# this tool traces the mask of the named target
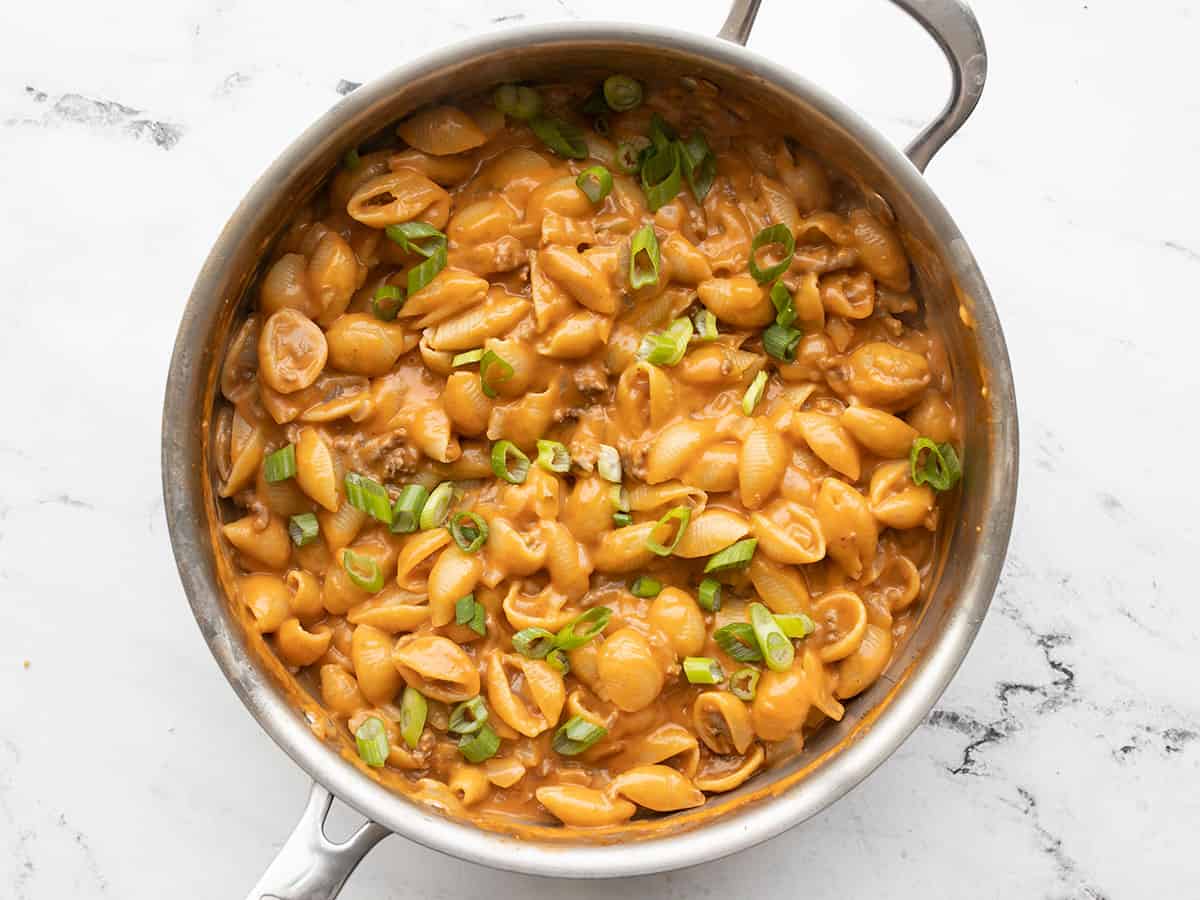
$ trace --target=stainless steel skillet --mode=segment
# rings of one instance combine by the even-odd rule
[[[219,237],[193,288],[179,330],[166,388],[162,446],[163,488],[171,538],[182,581],[198,624],[224,674],[259,724],[315,780],[305,813],[250,897],[307,900],[334,898],[357,863],[382,837],[394,832],[441,852],[498,868],[546,876],[596,878],[661,872],[712,860],[760,842],[816,814],[851,789],[889,756],[928,714],[962,661],[989,605],[1007,548],[1016,496],[1018,453],[1016,404],[1005,341],[982,274],[959,230],[920,172],[972,111],[981,95],[986,71],[985,47],[974,16],[960,0],[891,0],[918,20],[945,52],[953,77],[952,95],[940,114],[902,154],[865,121],[817,86],[744,48],[761,0],[737,0],[718,39],[630,24],[567,24],[512,29],[432,53],[354,91],[300,136],[254,185]],[[225,598],[221,578],[229,570],[211,534],[217,507],[207,460],[216,381],[224,348],[265,252],[288,218],[330,172],[344,151],[408,112],[444,94],[471,91],[502,81],[599,69],[704,77],[782,114],[802,140],[862,185],[877,212],[895,217],[909,247],[930,323],[946,337],[965,423],[966,469],[953,534],[942,546],[937,586],[919,625],[878,684],[849,706],[845,720],[817,732],[802,756],[760,774],[736,791],[658,823],[630,822],[617,843],[565,842],[546,828],[508,834],[445,817],[391,792],[362,773],[315,735],[285,686],[252,648]],[[339,797],[370,820],[341,845],[327,840],[322,829],[332,796]]]

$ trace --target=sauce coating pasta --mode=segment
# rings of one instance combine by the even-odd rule
[[[617,75],[603,83],[514,86],[414,113],[388,139],[354,151],[277,243],[224,363],[214,454],[219,494],[237,510],[220,528],[238,569],[236,593],[254,625],[389,785],[453,811],[587,828],[700,806],[788,753],[880,677],[927,596],[942,505],[961,473],[950,369],[937,337],[925,330],[904,247],[893,226],[870,212],[854,189],[755,110],[704,82],[645,84]]]

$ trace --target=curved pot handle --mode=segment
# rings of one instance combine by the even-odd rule
[[[369,820],[343,843],[334,843],[326,837],[324,827],[333,798],[325,788],[314,782],[304,811],[293,831],[261,878],[247,896],[247,900],[334,900],[349,876],[365,855],[383,838],[392,832]]]
[[[934,121],[924,128],[904,151],[918,170],[923,172],[934,155],[969,117],[980,99],[986,79],[987,65],[986,46],[976,18],[968,5],[960,0],[890,0],[916,20],[936,41],[949,62],[952,77],[951,96]],[[745,46],[762,0],[734,0],[730,13],[718,36]]]

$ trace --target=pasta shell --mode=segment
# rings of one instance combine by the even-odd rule
[[[893,638],[890,630],[873,625],[868,625],[861,642],[854,653],[842,660],[838,668],[839,676],[837,684],[836,695],[843,699],[853,697],[865,690],[879,678],[890,659],[893,647]]]
[[[645,546],[654,529],[657,522],[644,522],[620,528],[604,533],[592,558],[596,571],[622,573],[634,572],[647,566],[656,556]]]
[[[693,808],[704,803],[705,797],[686,777],[675,769],[665,765],[647,765],[634,768],[620,774],[610,783],[608,790],[611,794],[625,797],[640,806],[661,812]]]
[[[596,789],[573,784],[559,784],[539,787],[535,792],[536,800],[553,815],[565,824],[574,827],[595,827],[618,824],[632,818],[637,809],[634,804],[620,797],[611,797]]]
[[[393,172],[388,172],[369,179],[357,188],[347,203],[347,211],[351,217],[365,225],[382,229],[389,225],[420,219],[438,228],[444,227],[448,219],[450,199],[446,191],[415,170],[403,168]]]
[[[870,510],[881,525],[898,529],[916,528],[927,521],[934,507],[935,495],[928,485],[916,485],[911,481],[910,467],[908,461],[896,461],[880,465],[872,475],[869,491]]]
[[[797,569],[779,564],[770,560],[763,554],[756,554],[752,559],[747,573],[760,599],[773,613],[808,613],[811,606],[811,597],[803,576]]]
[[[861,444],[873,453],[885,459],[898,459],[907,457],[913,442],[919,436],[917,430],[902,420],[883,411],[860,406],[849,406],[841,413],[840,420],[842,426]]]
[[[363,623],[354,629],[351,656],[359,688],[371,703],[380,704],[391,702],[404,682],[392,661],[393,640],[388,633]]]
[[[675,555],[685,558],[696,558],[709,556],[731,545],[747,535],[751,531],[750,523],[737,514],[723,508],[714,508],[705,510],[694,516],[680,541],[675,548]]]
[[[778,499],[761,511],[751,514],[751,523],[755,536],[759,541],[759,547],[765,555],[776,562],[789,565],[802,565],[817,562],[826,555],[826,543],[820,520],[815,512],[792,500]]]
[[[451,544],[441,551],[428,575],[428,587],[430,622],[435,627],[444,626],[454,621],[456,602],[474,591],[483,570],[483,561],[478,553],[468,554]]]
[[[641,361],[623,371],[618,382],[615,398],[618,417],[624,430],[633,434],[639,434],[648,427],[654,429],[662,428],[675,413],[675,392],[669,376],[659,367]]]
[[[868,625],[866,609],[860,597],[852,591],[840,590],[823,595],[813,605],[813,617],[817,626],[816,641],[821,662],[834,662],[845,658],[856,651],[863,638]]]
[[[743,754],[754,740],[755,736],[749,709],[742,701],[727,691],[704,691],[693,702],[692,723],[697,735],[712,752],[723,755]]]
[[[369,625],[382,631],[392,634],[414,631],[430,618],[431,611],[425,595],[411,593],[393,585],[385,588],[382,592],[350,608],[347,614],[347,620],[354,625]]]
[[[417,112],[399,124],[396,131],[405,142],[419,151],[435,156],[443,156],[460,153],[479,147],[486,141],[487,137],[467,114],[457,107],[446,105],[440,105]]]
[[[314,428],[302,428],[295,447],[297,473],[296,481],[303,492],[330,512],[336,512],[340,505],[341,467],[335,458],[331,448]]]
[[[515,730],[528,737],[534,737],[557,724],[565,701],[565,689],[562,675],[545,662],[526,658],[517,654],[505,654],[493,649],[487,656],[487,687],[489,704],[499,717]],[[521,686],[520,693],[513,686],[514,677]]]
[[[700,766],[694,778],[694,782],[698,788],[706,792],[717,793],[730,791],[740,786],[761,768],[765,757],[764,749],[756,742],[744,756],[720,756],[708,754],[702,755]]]
[[[671,425],[661,431],[651,445],[645,460],[645,480],[647,484],[658,484],[677,477],[688,464],[714,437],[714,425],[708,421],[687,420]]]
[[[861,473],[861,455],[857,445],[846,429],[842,427],[837,418],[814,412],[795,412],[792,418],[792,433],[803,438],[813,452],[824,462],[836,471],[847,476],[852,481],[857,481]]]
[[[738,484],[742,504],[748,509],[758,509],[776,491],[782,481],[790,456],[787,446],[766,420],[759,419],[744,441],[739,463]]]
[[[874,557],[878,536],[877,524],[864,497],[857,491],[835,478],[826,478],[822,482],[817,498],[815,512],[826,542],[826,551],[852,579],[859,577],[868,561]]]
[[[530,308],[530,302],[519,296],[511,294],[501,288],[491,290],[485,302],[436,325],[427,333],[430,349],[441,351],[461,351],[483,346],[486,340],[504,335],[517,325],[520,320],[526,316]]]
[[[452,641],[439,635],[407,635],[399,639],[392,654],[392,661],[406,682],[428,697],[448,703],[458,703],[476,696],[480,689],[480,677],[474,663],[464,650]]]

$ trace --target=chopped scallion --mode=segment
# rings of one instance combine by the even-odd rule
[[[394,321],[403,305],[405,299],[403,291],[399,286],[385,283],[379,286],[371,300],[371,310],[376,319],[383,321]]]
[[[565,651],[560,648],[554,648],[545,658],[546,663],[564,676],[570,672],[570,663]]]
[[[795,651],[791,642],[766,606],[761,603],[750,603],[749,610],[752,628],[761,653],[767,666],[774,671],[786,671],[793,663]]]
[[[422,484],[413,483],[402,488],[392,510],[391,532],[400,534],[415,532],[419,527],[421,514],[429,495],[427,490]]]
[[[784,634],[790,639],[797,638],[803,638],[815,631],[815,624],[810,617],[802,613],[784,613],[773,616]]]
[[[428,530],[442,526],[445,521],[454,498],[454,486],[452,482],[442,482],[435,487],[422,507],[419,518],[419,525],[421,530]]]
[[[298,547],[306,546],[317,538],[319,531],[319,521],[313,512],[290,516],[288,528],[289,534],[294,545]]]
[[[572,650],[583,646],[602,633],[607,626],[612,616],[612,610],[605,606],[597,606],[590,609],[574,619],[566,625],[557,633],[556,640],[557,649]]]
[[[684,506],[677,506],[670,510],[660,518],[651,532],[645,543],[646,548],[655,554],[664,557],[672,554],[682,538],[690,522],[691,516],[691,508]],[[669,543],[661,542],[654,536],[665,528],[669,538]],[[671,530],[673,523],[678,523],[672,535]]]
[[[631,514],[625,511],[619,511],[613,514],[613,519],[614,525],[618,528],[626,527],[632,524],[633,520]]]
[[[486,634],[486,608],[475,599],[474,594],[469,594],[455,601],[455,620],[456,624],[468,626],[478,634],[482,636]]]
[[[666,366],[674,366],[682,360],[693,333],[693,322],[686,318],[675,319],[664,331],[647,334],[642,341],[638,355],[653,365]]]
[[[438,247],[445,248],[448,238],[443,232],[426,222],[411,221],[390,225],[385,228],[386,236],[399,245],[404,252],[415,254],[428,259],[434,255]]]
[[[470,699],[458,704],[451,712],[447,726],[449,731],[461,735],[472,734],[480,730],[489,719],[489,712],[483,697],[478,695]]]
[[[493,101],[497,110],[504,114],[520,120],[526,121],[532,119],[540,113],[543,105],[540,94],[534,89],[523,85],[505,84],[498,86],[493,95]]]
[[[728,683],[728,688],[737,698],[749,703],[755,699],[757,687],[761,674],[757,669],[750,667],[744,667],[734,672],[730,677]]]
[[[385,765],[389,751],[389,744],[384,723],[379,717],[371,716],[364,720],[355,732],[356,745],[359,757],[370,766],[378,768]]]
[[[781,326],[777,323],[772,323],[763,333],[762,338],[764,350],[769,355],[776,359],[786,362],[794,361],[797,347],[802,336],[801,331],[789,326]]]
[[[364,553],[358,553],[347,548],[342,551],[342,565],[348,576],[355,585],[361,589],[370,593],[377,593],[383,588],[384,578],[381,568],[374,558]]]
[[[549,117],[538,116],[530,119],[530,126],[536,136],[552,150],[559,155],[566,158],[585,159],[588,155],[588,148],[582,131],[574,125],[561,119]]]
[[[759,649],[752,626],[748,623],[742,622],[736,622],[725,625],[713,632],[713,639],[724,652],[738,662],[757,662],[762,660],[762,655]]]
[[[659,245],[653,225],[648,224],[639,229],[632,237],[630,247],[629,280],[631,288],[635,290],[658,283],[661,257]]]
[[[620,455],[616,448],[606,444],[600,444],[598,450],[596,468],[599,475],[604,479],[613,483],[620,484],[622,480],[622,467]]]
[[[399,725],[402,738],[413,750],[417,747],[427,719],[428,711],[428,704],[426,698],[416,689],[407,685],[404,690],[400,707],[400,720]]]
[[[459,549],[467,553],[475,553],[486,543],[489,533],[488,523],[479,514],[469,511],[461,511],[456,513],[450,518],[449,529],[454,540]]]
[[[555,649],[556,635],[546,629],[534,626],[530,626],[520,630],[512,636],[512,645],[516,651],[527,658],[536,659],[543,659]]]
[[[355,508],[367,513],[379,521],[389,525],[392,523],[392,501],[385,487],[370,477],[352,472],[345,475],[344,482],[347,502]]]
[[[514,369],[512,365],[493,351],[488,350],[480,357],[480,367],[479,371],[482,390],[487,397],[492,398],[497,397],[496,385],[512,378],[514,374]]]
[[[720,610],[722,597],[722,584],[714,578],[706,578],[699,584],[698,597],[698,604],[704,609],[710,612],[716,612]]]
[[[512,442],[508,440],[502,440],[493,444],[490,457],[492,472],[499,478],[511,484],[522,484],[526,480],[530,463],[529,458]]]
[[[713,555],[706,564],[704,570],[705,574],[710,574],[744,568],[749,564],[757,546],[757,538],[746,538],[739,541]]]
[[[918,437],[913,443],[910,453],[910,472],[913,483],[917,485],[928,484],[937,491],[949,491],[962,477],[962,467],[956,451],[950,443],[938,444],[926,437]]]
[[[643,90],[642,85],[638,80],[624,74],[616,74],[608,77],[603,83],[603,93],[604,99],[609,107],[616,112],[625,112],[633,109],[641,104],[643,97]]]
[[[584,752],[607,735],[607,729],[592,722],[580,715],[575,715],[557,730],[552,740],[552,748],[556,753],[566,756],[574,756]]]
[[[686,657],[682,663],[682,669],[688,682],[694,684],[719,684],[724,678],[724,673],[719,663],[714,659],[707,657]]]
[[[756,407],[763,396],[768,378],[767,372],[760,370],[744,394],[741,403],[741,407],[744,414],[748,416],[752,416]]]
[[[264,463],[264,475],[266,482],[275,483],[295,477],[297,470],[295,452],[295,446],[291,443],[273,452],[266,457]]]
[[[409,270],[407,277],[407,294],[410,298],[430,283],[447,264],[447,253],[446,244],[443,242],[437,246],[429,257],[417,266]]]
[[[796,320],[797,316],[792,296],[783,281],[776,281],[770,291],[770,298],[776,310],[776,324],[785,328],[791,325]]]
[[[500,739],[490,726],[484,724],[478,731],[470,735],[465,735],[460,738],[458,745],[459,752],[470,762],[475,763],[481,763],[494,756],[499,751]]]
[[[625,174],[637,174],[641,167],[642,159],[641,154],[650,144],[648,139],[640,136],[627,141],[621,141],[618,145],[614,161],[618,169]]]
[[[700,307],[694,314],[693,321],[696,336],[699,341],[706,342],[714,341],[719,337],[719,332],[716,317],[711,311],[704,307]]]
[[[663,587],[662,582],[655,578],[647,576],[638,576],[633,582],[629,590],[634,596],[642,598],[652,598],[657,596],[662,591]]]
[[[452,367],[456,368],[478,362],[480,362],[484,354],[484,350],[481,347],[473,350],[463,352],[455,355],[452,359]]]
[[[765,284],[781,276],[790,266],[794,255],[795,239],[791,229],[785,223],[777,223],[758,232],[752,241],[749,262],[749,272],[759,284]],[[759,249],[779,244],[782,250],[781,261],[764,269],[759,267],[757,260]]]
[[[562,474],[570,471],[571,458],[567,447],[562,443],[555,441],[540,439],[536,443],[538,452],[535,463],[546,471]]]
[[[597,165],[589,168],[580,173],[576,181],[577,185],[593,204],[597,204],[610,194],[613,188],[613,182],[611,174],[604,166]]]

